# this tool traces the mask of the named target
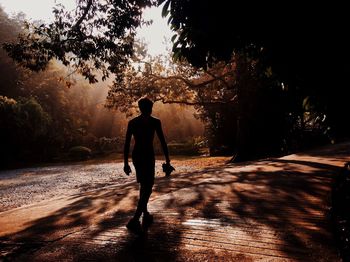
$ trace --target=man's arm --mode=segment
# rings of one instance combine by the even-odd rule
[[[125,140],[124,149],[124,172],[128,175],[131,173],[131,169],[128,163],[129,152],[131,139],[132,134],[130,125],[130,121],[128,124]]]
[[[161,123],[160,119],[156,127],[156,132],[160,141],[163,151],[167,163],[170,163],[169,152],[168,154],[168,149],[164,136],[161,124]]]

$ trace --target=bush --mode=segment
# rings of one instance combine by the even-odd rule
[[[168,145],[168,149],[171,155],[195,155],[199,154],[199,152],[198,148],[194,145],[190,143],[169,143]]]
[[[14,163],[18,161],[22,162],[27,161],[40,161],[46,158],[48,136],[51,123],[51,118],[47,112],[43,108],[35,98],[19,98],[18,101],[4,96],[0,96],[0,137],[2,140],[0,150],[0,166],[4,165],[8,162]]]
[[[85,160],[91,157],[91,149],[88,148],[83,146],[76,146],[69,149],[69,156],[74,159],[81,160]]]
[[[210,156],[231,156],[233,155],[233,151],[231,147],[230,146],[220,145],[222,146],[217,145],[216,147],[211,147],[209,148],[209,152]]]
[[[98,143],[97,147],[98,147],[100,152],[103,153],[111,152],[116,151],[119,149],[122,149],[122,144],[120,140],[116,137],[110,138],[105,137],[101,137],[98,139]]]

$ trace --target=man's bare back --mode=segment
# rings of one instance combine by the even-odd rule
[[[141,116],[136,117],[130,121],[128,126],[128,130],[134,137],[135,143],[132,155],[133,161],[141,158],[152,159],[154,158],[154,149],[153,147],[154,135],[156,132],[158,136],[162,145],[163,149],[167,150],[165,141],[164,136],[162,131],[161,122],[160,120],[151,116],[139,115]]]

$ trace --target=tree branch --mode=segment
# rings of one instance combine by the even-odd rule
[[[158,98],[156,98],[154,102],[159,101],[163,103],[164,104],[183,104],[192,106],[197,105],[223,105],[225,104],[234,102],[236,97],[233,98],[229,101],[221,101],[217,100],[207,101],[193,101],[193,102],[186,100],[180,100],[168,99],[164,96]]]
[[[183,104],[192,106],[197,105],[221,105],[226,104],[229,102],[219,101],[210,101],[192,102],[184,100],[170,100],[163,98],[159,98],[161,99],[155,99],[155,101],[159,101],[163,103],[164,104]]]
[[[76,23],[73,27],[73,29],[77,29],[86,17],[92,5],[93,1],[94,0],[88,0],[88,2],[83,14]]]
[[[217,76],[214,74],[208,71],[205,71],[205,73],[209,75],[214,78],[214,79],[219,80],[222,82],[223,82],[227,89],[231,88],[230,87],[230,86],[223,77],[224,76]]]
[[[200,103],[196,102],[191,102],[184,100],[168,100],[163,97],[162,98],[158,98],[154,99],[154,102],[162,102],[164,104],[178,104],[193,105],[191,106],[196,105],[200,105]]]
[[[187,79],[180,76],[168,76],[166,77],[154,75],[152,74],[153,75],[148,75],[150,76],[154,78],[156,78],[152,81],[155,82],[161,80],[180,80],[182,81],[191,88],[195,89],[200,88],[218,80],[218,78],[213,78],[203,82],[197,84]],[[221,76],[222,78],[230,73],[227,73]]]
[[[169,76],[165,77],[152,74],[149,75],[149,76],[154,78],[153,81],[154,82],[161,80],[180,80],[186,84],[191,87],[195,87],[195,84],[190,81],[187,79],[180,76]]]

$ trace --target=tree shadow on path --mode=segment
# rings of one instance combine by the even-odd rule
[[[332,155],[303,154],[277,159],[258,161],[250,164],[230,165],[208,168],[194,172],[178,174],[170,178],[157,178],[154,191],[149,205],[155,216],[155,221],[144,238],[139,238],[127,232],[125,225],[131,216],[137,201],[137,183],[91,191],[85,194],[70,197],[68,204],[47,216],[30,222],[22,231],[3,237],[1,241],[9,241],[13,243],[39,243],[34,248],[20,249],[21,245],[6,257],[10,259],[34,258],[38,261],[50,258],[72,260],[139,261],[143,259],[150,261],[193,261],[208,258],[220,260],[220,255],[232,260],[243,258],[240,256],[290,258],[297,261],[333,261],[338,259],[327,213],[329,206],[332,176],[339,170],[345,158],[349,160],[350,150],[342,150],[338,155],[334,149]]]

